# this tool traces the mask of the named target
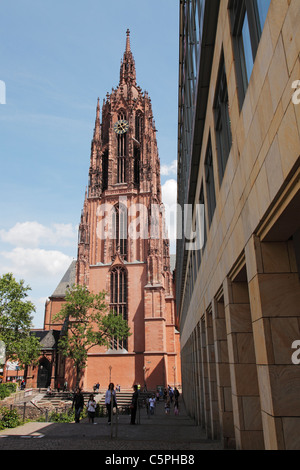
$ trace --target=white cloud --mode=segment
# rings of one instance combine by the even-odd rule
[[[17,247],[10,251],[4,251],[0,252],[0,256],[2,257],[1,268],[1,273],[12,272],[15,276],[24,278],[29,280],[42,278],[46,279],[49,278],[54,278],[62,273],[67,269],[73,258],[59,251],[49,251],[41,249],[36,249]]]
[[[30,222],[29,221],[22,223],[16,223],[15,226],[8,230],[0,230],[0,241],[21,247],[37,248],[41,245],[52,245],[69,246],[76,243],[77,231],[71,224],[53,224],[50,228],[37,222]]]
[[[162,186],[162,200],[165,207],[165,217],[168,236],[170,240],[170,252],[175,254],[176,249],[176,245],[177,229],[176,224],[177,216],[176,218],[177,212],[177,183],[174,179],[170,179],[165,182]]]
[[[31,222],[27,221],[22,223],[16,223],[12,228],[5,230],[0,230],[0,276],[8,272],[12,272],[16,279],[24,279],[26,285],[29,285],[32,289],[29,294],[29,299],[33,302],[36,307],[36,311],[33,316],[33,323],[35,328],[43,328],[45,302],[48,296],[53,292],[74,258],[65,253],[66,250],[70,255],[77,246],[77,228],[71,224],[52,224],[47,226],[35,221]],[[8,245],[13,245],[9,249]]]
[[[174,160],[171,164],[167,165],[162,165],[161,168],[161,176],[164,176],[177,175],[177,160]]]
[[[177,203],[177,184],[176,180],[172,179],[168,179],[162,186],[162,199],[164,204],[167,205],[171,206]]]

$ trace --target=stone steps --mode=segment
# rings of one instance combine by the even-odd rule
[[[120,392],[116,391],[116,398],[118,406],[119,409],[124,408],[129,408],[130,405],[132,400],[133,391],[131,390],[125,390]],[[141,405],[146,398],[152,394],[151,390],[148,392],[139,392],[139,400]],[[103,396],[99,401],[99,405],[105,407],[105,392]]]
[[[52,392],[51,395],[44,394],[42,398],[37,402],[36,401],[36,405],[41,406],[48,406],[57,407],[61,406],[72,405],[73,397],[73,393],[71,392]],[[91,393],[85,392],[84,394],[83,392],[84,400],[85,404],[86,404],[88,400]],[[98,393],[100,394],[94,394],[96,401],[98,401],[97,398],[99,399],[102,394]]]

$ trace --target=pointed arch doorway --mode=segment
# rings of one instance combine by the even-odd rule
[[[40,362],[39,364],[37,382],[37,388],[46,388],[50,385],[51,379],[51,364],[49,360],[45,357],[43,357]]]

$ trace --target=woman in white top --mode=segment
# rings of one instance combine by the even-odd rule
[[[153,394],[152,397],[149,398],[150,412],[150,414],[154,415],[152,414],[154,414],[155,404],[156,402],[155,397]]]
[[[87,406],[87,410],[88,414],[89,422],[90,423],[94,424],[94,419],[96,411],[96,407],[97,405],[95,400],[93,394],[91,394],[88,401]]]
[[[114,389],[114,384],[112,383],[110,383],[107,391],[106,392],[105,398],[105,402],[108,414],[108,424],[111,424],[112,407],[117,407],[116,393]]]

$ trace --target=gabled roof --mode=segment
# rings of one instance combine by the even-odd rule
[[[51,298],[56,297],[64,297],[66,293],[66,291],[68,287],[72,287],[73,284],[75,284],[76,266],[76,260],[73,260],[68,269],[66,272],[58,285],[52,295]]]
[[[60,331],[52,330],[32,330],[30,334],[35,336],[39,339],[41,348],[42,350],[49,349],[56,349],[57,345],[60,335]]]

